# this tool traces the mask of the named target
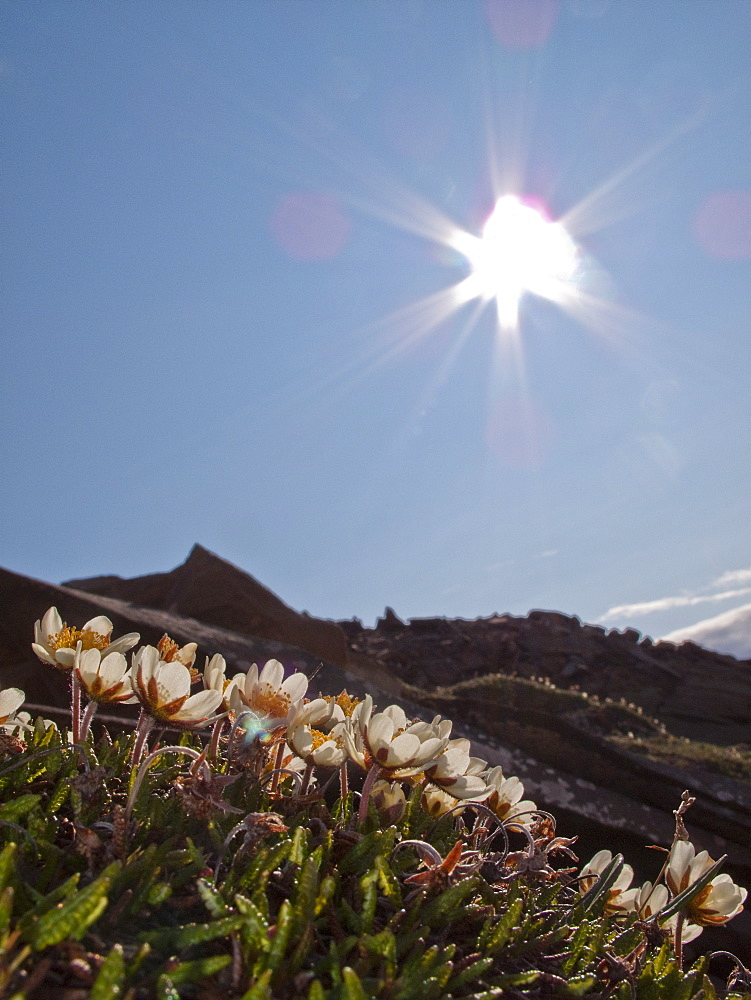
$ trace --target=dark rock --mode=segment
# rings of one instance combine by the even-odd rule
[[[376,624],[376,628],[383,631],[397,630],[403,628],[405,624],[396,614],[392,608],[387,606],[383,617],[378,619]]]
[[[345,666],[347,645],[345,635],[339,625],[295,611],[249,574],[199,545],[194,545],[185,563],[170,572],[128,579],[112,576],[104,576],[66,582],[66,587],[176,613],[225,629],[294,646],[335,665]]]
[[[52,585],[0,569],[0,606],[4,610],[0,620],[0,687],[18,686],[25,692],[27,703],[65,708],[69,701],[67,674],[39,661],[31,649],[34,621],[40,618],[50,606],[56,606],[64,620],[79,627],[95,615],[106,614],[114,623],[114,637],[133,631],[140,633],[142,643],[155,644],[165,632],[181,644],[192,641],[199,643],[198,668],[203,669],[203,655],[223,654],[228,662],[231,674],[246,669],[254,662],[261,664],[276,657],[290,670],[302,670],[310,676],[319,669],[316,684],[326,691],[340,691],[349,678],[337,665],[323,661],[319,655],[273,638],[255,637],[217,627],[176,613],[132,604],[113,597],[91,594],[68,587]]]

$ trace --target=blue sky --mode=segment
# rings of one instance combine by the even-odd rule
[[[69,3],[5,1],[0,59],[3,116],[2,397],[0,401],[0,564],[50,582],[107,572],[128,576],[171,569],[197,540],[255,575],[293,606],[319,616],[374,619],[388,603],[404,618],[434,614],[469,617],[544,607],[657,636],[750,602],[749,377],[751,218],[751,5],[745,0],[490,0],[309,0]],[[462,231],[479,237],[498,196],[524,198],[566,226],[578,253],[566,303],[526,293],[516,329],[499,329],[495,302],[476,299],[436,313],[473,269],[448,236]]]

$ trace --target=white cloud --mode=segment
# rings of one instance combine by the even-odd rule
[[[690,640],[706,648],[742,659],[751,658],[751,604],[747,604],[735,609],[697,623],[691,626],[674,631],[662,637],[665,640],[677,643]]]
[[[623,618],[627,618],[684,607],[689,607],[706,603],[715,603],[751,594],[751,587],[736,586],[740,584],[751,583],[751,568],[727,571],[711,583],[688,593],[642,602],[613,606],[597,621],[601,623]],[[722,590],[717,593],[706,593],[720,587],[726,587],[731,584],[731,589]]]
[[[751,568],[729,571],[725,572],[713,582],[712,587],[723,587],[729,585],[737,585],[751,582]]]

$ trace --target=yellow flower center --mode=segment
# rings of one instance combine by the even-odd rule
[[[109,637],[88,629],[81,630],[68,626],[64,623],[61,631],[48,637],[47,643],[48,647],[52,652],[64,648],[70,648],[74,649],[80,640],[83,650],[96,649],[105,649],[110,643]]]
[[[161,660],[167,662],[174,660],[180,649],[178,643],[173,640],[165,633],[156,645],[159,652]]]
[[[284,718],[289,711],[290,699],[288,694],[266,683],[257,688],[250,698],[250,707],[260,714],[273,718]]]
[[[326,696],[325,700],[329,702],[333,702],[340,707],[346,717],[351,717],[356,706],[360,703],[361,699],[351,697],[345,689],[338,696]]]
[[[330,739],[330,737],[323,733],[314,729],[310,729],[310,734],[312,741],[312,750],[315,751],[319,747]]]

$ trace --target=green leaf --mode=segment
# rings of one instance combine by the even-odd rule
[[[172,888],[168,883],[162,882],[158,882],[150,887],[146,896],[147,903],[151,907],[158,907],[168,899],[172,894]]]
[[[100,968],[89,995],[89,1000],[117,1000],[122,994],[125,981],[125,964],[122,945],[116,943],[108,954]]]
[[[241,1000],[269,1000],[270,996],[270,981],[273,974],[273,969],[267,969],[243,995]]]
[[[156,984],[157,994],[157,1000],[180,1000],[179,994],[172,981],[171,977],[166,974],[161,974],[158,979]]]
[[[314,979],[310,985],[307,1000],[326,1000],[326,995],[319,979]]]
[[[146,932],[139,935],[139,940],[149,944],[158,951],[171,950],[181,952],[194,945],[222,937],[227,937],[241,926],[244,918],[240,915],[234,915],[214,921],[200,924],[195,923],[172,928],[164,928],[159,930]]]
[[[0,822],[4,822],[15,823],[33,809],[41,799],[40,795],[32,794],[28,793],[17,797],[10,801],[0,805]]]
[[[0,889],[4,889],[7,886],[15,871],[15,853],[18,846],[13,842],[9,842],[0,853]]]
[[[90,925],[94,923],[107,907],[107,893],[111,880],[111,875],[103,873],[100,877],[83,889],[65,903],[60,904],[53,910],[43,914],[32,928],[27,938],[34,949],[38,951],[67,939],[79,941]],[[116,862],[110,869],[119,867],[120,862]]]
[[[343,987],[341,996],[343,1000],[368,1000],[357,973],[350,967],[345,967],[342,969]]]
[[[432,927],[441,927],[450,916],[456,912],[468,896],[477,891],[479,880],[474,876],[470,876],[452,886],[430,901],[423,909],[422,919]]]
[[[513,930],[517,925],[523,909],[524,902],[521,897],[514,900],[490,933],[483,950],[497,955],[503,948],[509,939]]]
[[[585,950],[591,931],[590,923],[584,918],[578,927],[571,943],[571,951],[569,955],[562,964],[561,969],[564,976],[568,977],[576,968],[580,957]],[[586,949],[589,954],[590,949]]]
[[[493,956],[488,956],[479,959],[463,969],[450,979],[447,987],[452,991],[459,987],[469,983],[483,975],[488,969],[492,967],[494,960]]]
[[[402,896],[400,883],[387,861],[383,855],[378,855],[375,860],[375,867],[378,873],[380,886],[384,895],[391,903],[397,907],[402,906]]]
[[[587,993],[595,986],[597,981],[596,977],[589,975],[586,976],[582,975],[574,977],[568,979],[566,987],[567,992],[566,996],[577,997],[583,996]]]
[[[363,837],[361,841],[349,850],[345,856],[340,860],[338,867],[340,873],[344,875],[359,873],[363,873],[372,867],[376,855],[390,853],[393,848],[398,830],[393,826],[385,830],[377,829]]]
[[[308,832],[306,828],[302,826],[298,826],[295,830],[292,840],[289,856],[289,860],[298,866],[302,866],[308,854]]]
[[[371,932],[378,898],[377,888],[378,874],[376,870],[371,870],[362,877],[360,881],[360,889],[362,898],[361,915],[361,932],[368,934]]]
[[[383,960],[387,977],[393,979],[396,974],[397,965],[396,940],[393,933],[389,929],[384,929],[378,934],[362,938],[360,944],[366,949],[368,953]]]
[[[0,947],[2,947],[3,940],[10,928],[10,923],[12,915],[14,898],[14,888],[8,885],[0,894]]]
[[[288,900],[284,900],[280,907],[271,946],[268,955],[268,966],[272,971],[277,969],[286,951],[288,942],[294,926],[294,910]]]
[[[47,806],[47,815],[53,823],[55,820],[55,814],[66,801],[70,792],[70,781],[68,777],[60,781],[49,799]]]
[[[227,905],[218,890],[210,883],[206,879],[200,878],[196,882],[196,886],[199,896],[212,917],[219,918],[226,916],[229,912]]]
[[[233,956],[226,954],[207,957],[200,959],[182,962],[176,967],[170,969],[169,976],[173,984],[193,983],[213,975],[230,964]]]
[[[306,859],[300,869],[297,882],[297,888],[294,905],[296,914],[301,922],[305,922],[313,918],[318,888],[318,859],[312,855]]]
[[[321,914],[335,894],[337,883],[336,879],[332,876],[328,876],[321,881],[319,893],[315,901],[313,916],[317,917]]]

